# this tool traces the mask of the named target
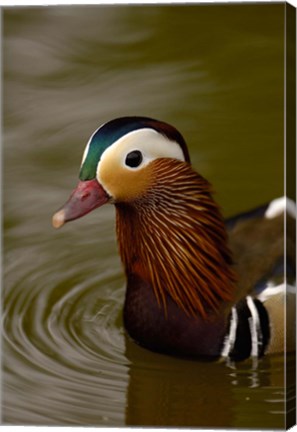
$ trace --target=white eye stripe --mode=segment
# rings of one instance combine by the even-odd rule
[[[111,146],[106,149],[97,165],[97,172],[100,177],[100,165],[104,163],[105,160],[113,158],[114,161],[126,169],[134,170],[143,168],[146,165],[153,160],[160,158],[172,158],[184,161],[185,159],[183,152],[180,146],[177,142],[169,140],[167,137],[152,129],[148,128],[136,130],[128,133],[114,142]],[[125,162],[127,156],[130,152],[138,150],[142,153],[143,160],[139,167],[132,168],[126,165]]]

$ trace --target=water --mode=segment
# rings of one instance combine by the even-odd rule
[[[182,360],[152,353],[137,346],[125,335],[121,314],[125,291],[125,282],[117,250],[114,228],[114,208],[107,206],[57,231],[51,228],[51,215],[65,200],[76,183],[83,148],[91,133],[103,122],[122,115],[144,115],[162,119],[176,126],[188,141],[194,167],[213,183],[217,198],[226,216],[248,209],[283,194],[283,4],[249,5],[52,7],[3,9],[4,117],[3,126],[4,234],[2,422],[6,424],[81,425],[121,426],[125,425],[280,428],[284,426],[284,366],[282,356],[266,357],[256,365],[249,362],[233,365]]]

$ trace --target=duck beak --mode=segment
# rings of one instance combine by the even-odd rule
[[[90,212],[96,208],[101,206],[106,203],[109,199],[109,197],[103,188],[95,178],[94,180],[80,181],[77,186],[73,191],[70,196],[68,200],[60,210],[54,214],[52,221],[53,228],[59,228],[69,221],[74,220],[81,217]]]

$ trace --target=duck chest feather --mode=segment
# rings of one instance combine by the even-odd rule
[[[127,287],[124,309],[124,324],[130,336],[139,344],[151,350],[162,353],[185,357],[207,357],[215,359],[219,357],[221,352],[228,327],[228,319],[227,315],[217,314],[210,315],[206,320],[198,316],[195,317],[187,315],[167,294],[166,303],[167,301],[166,311],[159,305],[153,290],[149,283],[141,279],[138,275],[133,274],[128,276]]]

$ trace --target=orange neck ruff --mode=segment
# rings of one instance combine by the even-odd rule
[[[231,254],[227,245],[227,236],[223,220],[216,204],[212,199],[210,184],[192,169],[190,164],[171,159],[159,159],[149,165],[146,169],[150,169],[150,182],[142,196],[131,202],[117,203],[117,233],[120,253],[127,275],[136,274],[151,284],[159,305],[164,307],[166,314],[166,292],[187,315],[194,316],[198,314],[204,318],[212,311],[218,311],[222,303],[231,301],[234,297],[236,277],[232,268]]]

